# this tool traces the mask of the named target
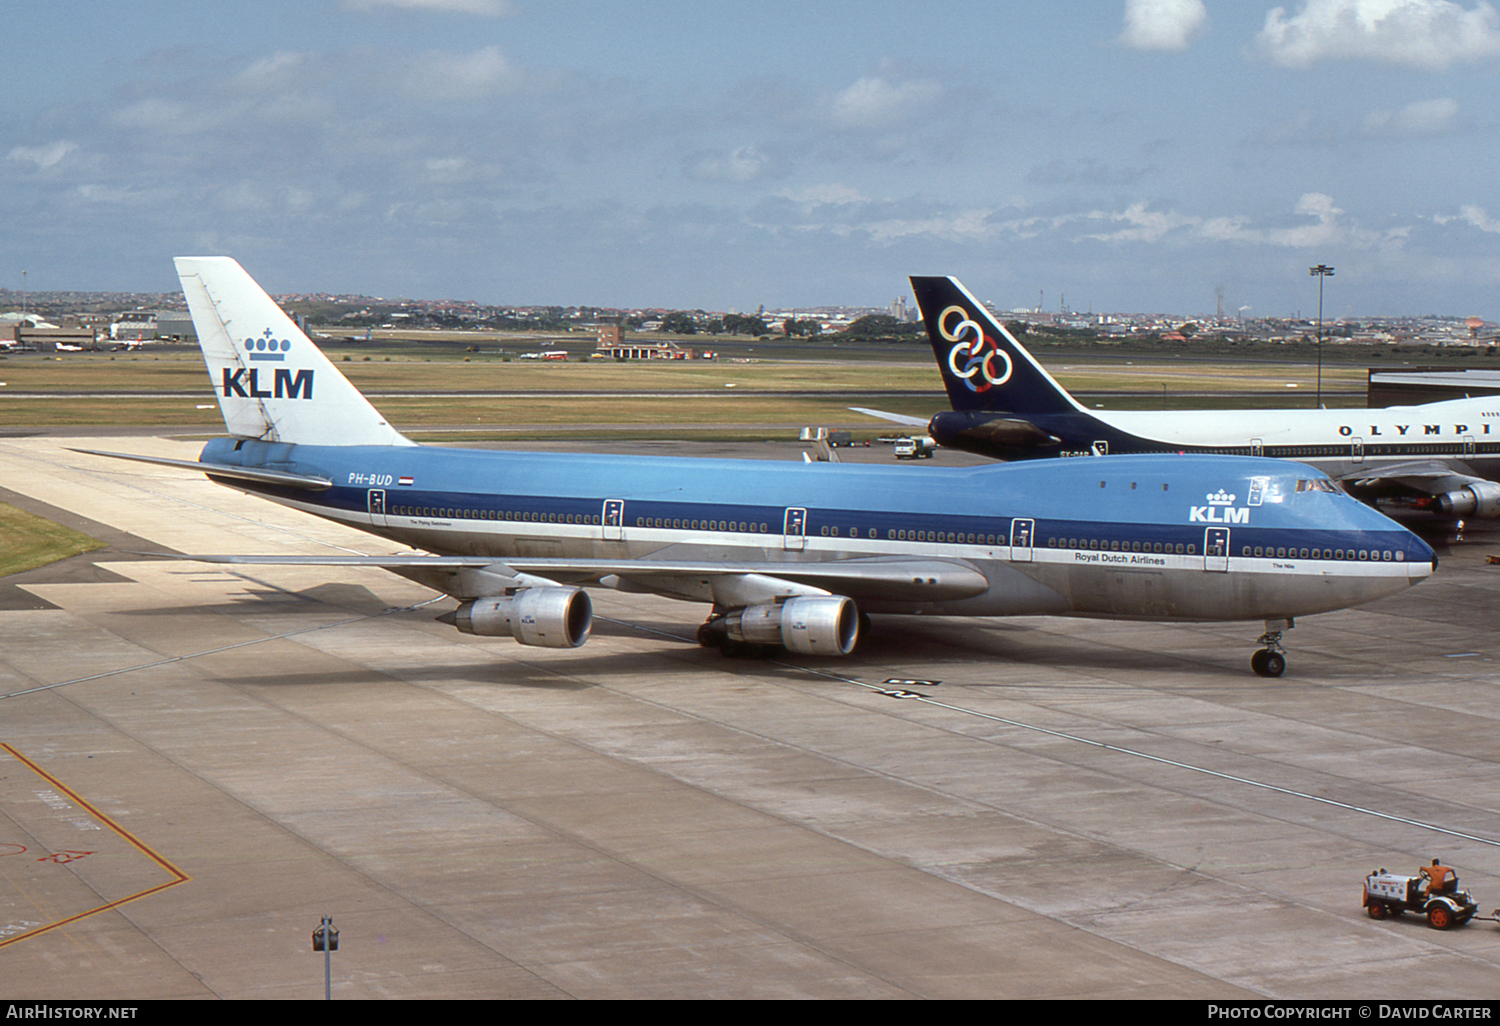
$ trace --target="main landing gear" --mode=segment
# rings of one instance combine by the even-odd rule
[[[1286,666],[1285,652],[1281,645],[1282,631],[1291,629],[1295,626],[1292,618],[1266,620],[1266,631],[1257,641],[1264,647],[1252,655],[1251,668],[1258,676],[1270,678],[1280,677],[1284,673]]]

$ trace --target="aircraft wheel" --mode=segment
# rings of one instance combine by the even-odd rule
[[[726,636],[721,632],[713,630],[709,623],[704,623],[697,628],[696,636],[697,644],[703,647],[719,647]]]
[[[1274,678],[1280,677],[1285,671],[1285,658],[1280,653],[1267,649],[1263,649],[1255,652],[1252,657],[1251,662],[1252,670],[1261,677]]]

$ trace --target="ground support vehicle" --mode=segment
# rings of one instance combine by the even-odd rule
[[[1426,877],[1395,874],[1379,869],[1366,876],[1362,904],[1370,918],[1380,920],[1410,912],[1424,914],[1433,929],[1444,930],[1463,924],[1476,917],[1477,904],[1466,890],[1459,890],[1456,875],[1448,887],[1438,893],[1429,893]],[[1488,919],[1500,917],[1500,909],[1494,916],[1476,918]]]
[[[896,441],[894,449],[895,459],[910,459],[931,458],[934,454],[935,444],[929,439],[902,437]]]

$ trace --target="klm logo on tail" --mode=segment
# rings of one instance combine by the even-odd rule
[[[261,390],[258,372],[260,368],[237,368],[232,372],[226,367],[222,371],[222,396],[265,399],[313,399],[314,370],[301,368],[295,372],[282,368],[275,368],[271,390]],[[284,361],[293,346],[289,339],[274,339],[271,329],[267,328],[260,338],[246,338],[242,344],[251,361]]]
[[[948,353],[948,368],[972,393],[981,393],[1010,380],[1014,369],[1011,359],[1005,352],[999,349],[995,340],[984,334],[979,324],[975,322],[961,306],[953,305],[945,308],[936,321],[937,330],[946,341],[955,343]],[[997,374],[995,360],[1003,361],[1004,371]],[[955,314],[958,322],[953,324]]]
[[[275,369],[272,390],[259,389],[258,368],[252,368],[247,372],[243,369],[235,369],[232,373],[227,367],[222,370],[222,396],[227,397],[236,397],[264,399],[270,398],[313,399],[314,370],[308,369],[299,370],[293,375],[292,371],[282,368]]]

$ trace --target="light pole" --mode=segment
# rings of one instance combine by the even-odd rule
[[[1329,265],[1320,264],[1309,269],[1309,274],[1319,278],[1318,322],[1317,353],[1318,368],[1317,373],[1317,395],[1316,406],[1321,409],[1321,375],[1323,332],[1322,326],[1323,300],[1323,278],[1334,275],[1335,269]]]
[[[325,914],[322,918],[321,925],[312,933],[312,948],[314,952],[322,951],[325,955],[325,1000],[331,1000],[331,952],[338,950],[338,939],[339,931],[334,927],[332,917]]]

